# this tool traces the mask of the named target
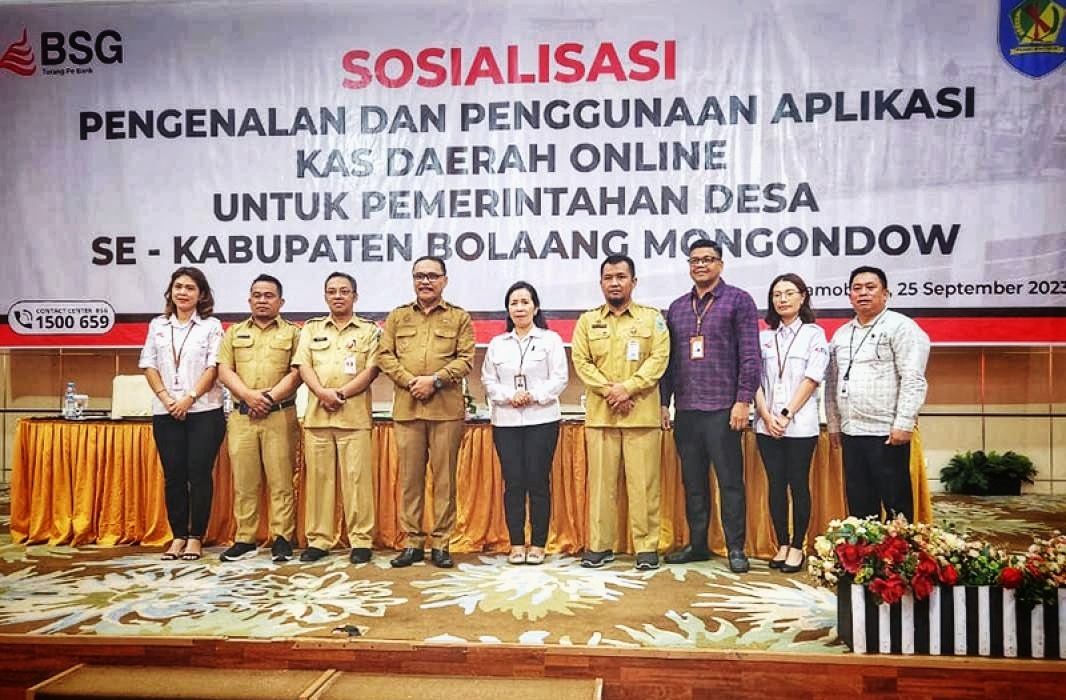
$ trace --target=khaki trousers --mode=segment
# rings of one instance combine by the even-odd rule
[[[585,431],[588,463],[589,522],[589,549],[597,552],[616,548],[618,513],[618,488],[623,467],[625,476],[628,507],[628,522],[636,552],[657,552],[659,543],[660,531],[660,469],[662,432],[660,428],[603,428],[587,427]]]
[[[393,422],[398,451],[401,495],[400,524],[406,535],[405,547],[424,549],[427,536],[423,524],[427,462],[432,480],[433,526],[429,536],[432,548],[447,550],[456,520],[456,476],[458,452],[465,427],[463,420],[443,421],[414,420]]]
[[[339,539],[336,527],[336,494],[339,487],[349,543],[352,548],[372,548],[375,513],[371,429],[328,428],[304,428],[304,448],[306,467],[305,489],[306,493],[305,529],[308,546],[326,550],[331,549]]]
[[[262,484],[265,476],[269,497],[269,542],[280,536],[292,542],[295,536],[295,514],[293,477],[299,433],[299,427],[295,406],[270,413],[263,419],[254,420],[235,411],[230,416],[228,422],[228,452],[231,464],[234,491],[235,541],[250,544],[256,544],[260,517],[259,507]]]

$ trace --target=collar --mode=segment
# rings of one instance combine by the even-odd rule
[[[531,338],[542,338],[546,330],[535,325],[533,325],[526,337]],[[515,330],[511,330],[508,334],[520,343],[523,338],[519,338]]]
[[[803,324],[803,322],[798,315],[791,324],[780,324],[777,330],[777,332],[787,336],[798,333]]]
[[[441,298],[433,308],[427,313],[431,313],[438,309],[449,310],[452,306],[442,298]],[[409,303],[409,307],[413,309],[415,312],[426,313],[418,302],[417,298]]]
[[[637,306],[634,302],[630,301],[628,305],[621,313],[617,314],[613,313],[613,307],[609,304],[606,303],[597,308],[599,318],[603,319],[612,316],[632,315],[632,311],[635,306]]]
[[[690,290],[690,298],[701,301],[707,297],[708,295],[715,299],[720,298],[724,289],[728,288],[729,286],[722,277],[719,277],[717,283],[707,292],[701,296],[696,286],[694,284]]]
[[[165,318],[165,323],[180,328],[186,327],[179,323],[175,315],[171,314]],[[189,323],[194,325],[199,324],[203,321],[198,312],[194,311],[193,315],[190,318]]]
[[[271,327],[281,327],[284,323],[281,315],[277,315],[265,326],[260,329],[264,330]],[[253,328],[251,327],[260,328],[252,317],[248,317],[242,324],[246,327]]]

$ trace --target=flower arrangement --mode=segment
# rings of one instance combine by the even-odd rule
[[[1066,535],[1056,532],[1053,537],[1047,539],[1035,538],[1034,542],[1023,555],[1016,557],[1012,567],[1018,573],[1011,576],[1018,581],[1018,600],[1027,605],[1054,604],[1057,600],[1057,588],[1066,587]]]
[[[1066,585],[1066,536],[1059,535],[1047,540],[1037,539],[1024,555],[1011,555],[985,541],[963,537],[947,529],[932,525],[908,522],[902,517],[886,522],[871,518],[849,518],[831,521],[826,532],[815,539],[814,554],[809,559],[809,571],[820,585],[834,587],[841,581],[864,585],[879,602],[895,603],[910,591],[918,601],[927,598],[936,585],[995,585],[1017,590],[1018,600],[1025,604],[1052,603],[1056,600],[1056,588]]]

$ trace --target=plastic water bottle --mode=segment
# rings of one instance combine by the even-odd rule
[[[228,418],[232,410],[233,406],[232,396],[230,391],[227,387],[223,386],[223,403],[222,405],[225,418]]]
[[[67,381],[63,404],[62,414],[65,419],[72,419],[76,418],[77,410],[75,395],[75,381]]]

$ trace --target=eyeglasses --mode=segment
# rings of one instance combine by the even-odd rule
[[[707,256],[709,257],[692,257],[687,259],[690,266],[709,266],[721,261],[723,259],[719,257]]]
[[[413,273],[413,279],[417,282],[435,282],[441,279],[445,275],[438,273]]]
[[[801,295],[801,293],[795,290],[789,290],[781,292],[774,292],[771,298],[775,300],[790,299]]]
[[[349,288],[327,288],[325,291],[326,296],[338,296],[345,297],[353,295],[353,290]]]

